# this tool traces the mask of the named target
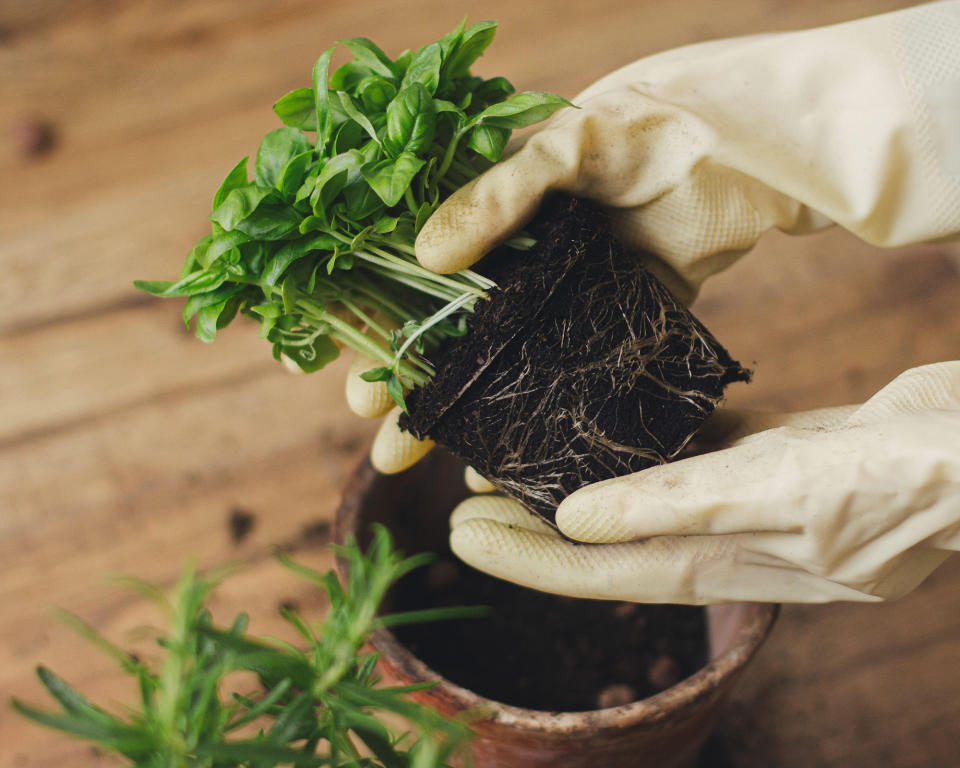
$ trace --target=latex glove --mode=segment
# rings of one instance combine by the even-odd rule
[[[546,192],[559,189],[609,205],[617,232],[625,243],[657,255],[650,267],[683,301],[692,301],[704,279],[734,262],[770,228],[801,234],[838,223],[871,243],[891,246],[943,237],[960,232],[960,3],[955,0],[820,29],[708,42],[644,58],[601,79],[573,100],[582,108],[560,111],[515,154],[454,194],[431,216],[416,241],[417,256],[424,265],[441,273],[467,268],[530,219]],[[374,449],[379,467],[386,471],[408,467],[420,450],[393,420],[384,424]]]
[[[573,100],[581,109],[561,110],[514,155],[452,195],[432,216],[420,233],[415,247],[421,263],[438,272],[451,272],[468,267],[531,218],[546,191],[561,190],[609,205],[622,241],[656,254],[663,264],[651,266],[683,300],[690,301],[705,278],[730,264],[770,228],[802,234],[837,223],[872,244],[891,246],[939,238],[960,232],[960,1],[928,5],[831,27],[697,44],[642,59],[601,79]]]
[[[386,474],[397,473],[412,466],[430,451],[435,444],[428,439],[421,441],[399,428],[398,421],[401,412],[388,393],[384,382],[368,382],[361,379],[361,374],[382,364],[358,352],[355,355],[345,381],[345,393],[348,405],[354,413],[367,418],[382,417],[382,421],[371,447],[370,460],[374,468]]]
[[[960,545],[960,365],[960,361],[912,368],[861,406],[781,416],[718,414],[706,431],[725,436],[731,447],[586,487],[567,497],[558,507],[557,524],[567,536],[590,544],[573,544],[512,500],[493,496],[474,497],[457,508],[452,517],[451,547],[460,558],[483,571],[540,590],[573,596],[633,601],[699,604],[742,600],[800,602],[843,600],[872,601],[895,598],[913,589]]]

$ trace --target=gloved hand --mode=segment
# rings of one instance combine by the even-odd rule
[[[516,153],[452,195],[426,223],[415,244],[422,264],[441,273],[467,268],[532,217],[546,191],[560,190],[608,205],[622,241],[658,255],[660,271],[682,299],[691,300],[705,278],[734,262],[769,228],[802,234],[837,223],[873,245],[893,246],[943,237],[960,232],[960,2],[953,0],[820,29],[718,41],[683,48],[644,58],[601,79],[573,100],[580,108],[560,111]]]
[[[512,500],[494,496],[476,496],[460,505],[452,515],[451,547],[460,558],[483,571],[540,590],[573,596],[632,601],[700,604],[742,600],[804,602],[895,599],[914,588],[960,545],[960,364],[960,360],[908,370],[862,406],[780,416],[720,413],[706,426],[705,437],[724,440],[730,447],[583,488],[566,498],[558,508],[557,523],[565,535],[588,544],[573,544]]]
[[[549,190],[562,190],[607,204],[621,240],[658,256],[649,266],[682,300],[692,301],[704,279],[734,262],[771,227],[799,235],[837,223],[873,244],[891,246],[949,236],[960,231],[960,2],[953,0],[825,28],[703,43],[645,58],[601,79],[573,100],[581,109],[560,111],[516,153],[446,200],[425,225],[415,245],[421,263],[441,273],[466,268],[524,224]],[[374,463],[385,472],[405,468],[426,452],[390,418],[385,422],[374,446]]]

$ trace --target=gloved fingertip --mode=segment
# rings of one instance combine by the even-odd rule
[[[347,374],[345,382],[345,395],[348,406],[356,415],[366,418],[374,418],[382,416],[389,412],[394,404],[386,388],[385,383],[381,381],[369,382],[361,378],[361,373],[376,367],[376,362],[366,356],[358,354]]]
[[[491,495],[481,495],[468,498],[459,504],[451,514],[450,521],[451,528],[459,527],[473,520],[481,519],[536,532],[556,536],[555,532],[547,524],[516,501],[503,496]]]
[[[373,467],[378,471],[385,474],[396,474],[414,465],[432,449],[435,444],[430,440],[418,440],[410,434],[401,430],[398,424],[400,410],[398,406],[384,418],[371,448],[370,460]]]
[[[475,493],[484,494],[490,493],[496,490],[495,486],[472,467],[466,467],[464,474],[464,481],[469,490]]]
[[[483,216],[478,214],[480,207],[471,195],[476,185],[476,179],[454,192],[428,219],[416,237],[415,254],[421,265],[434,272],[445,274],[453,273],[469,267],[483,256],[482,243],[486,242],[478,230],[482,223]]]
[[[604,484],[596,484],[582,488],[562,501],[556,512],[556,522],[560,530],[569,538],[586,543],[614,543],[632,541],[638,537],[627,506],[624,502],[621,489]]]
[[[295,375],[302,375],[304,372],[294,360],[286,355],[281,355],[280,358],[281,363],[288,372]]]

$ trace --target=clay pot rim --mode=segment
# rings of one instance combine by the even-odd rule
[[[743,606],[748,613],[746,622],[738,631],[729,649],[690,676],[655,695],[619,706],[595,710],[558,712],[517,707],[484,697],[455,683],[436,672],[401,644],[387,628],[374,631],[370,644],[383,660],[417,682],[432,682],[436,684],[425,691],[431,698],[441,699],[456,711],[477,710],[483,719],[493,719],[502,724],[529,731],[566,734],[588,730],[594,732],[631,726],[653,725],[711,695],[725,679],[738,674],[758,650],[770,632],[779,613],[780,604],[758,603],[731,603],[730,606]],[[342,499],[336,513],[335,538],[340,543],[353,531],[359,507],[360,493],[378,474],[365,459],[355,469],[345,486]],[[338,570],[343,574],[346,563],[337,557]]]

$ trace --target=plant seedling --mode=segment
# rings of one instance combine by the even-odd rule
[[[169,615],[169,631],[158,642],[164,656],[159,669],[153,670],[144,661],[112,644],[82,620],[65,612],[62,616],[73,629],[117,661],[136,682],[140,695],[138,704],[118,714],[94,704],[45,666],[36,670],[41,682],[62,709],[58,712],[43,710],[13,699],[13,709],[43,725],[92,742],[142,768],[268,768],[279,765],[366,768],[440,768],[463,749],[471,733],[463,721],[448,719],[406,697],[418,687],[383,687],[375,673],[376,655],[362,651],[365,641],[376,628],[417,622],[484,615],[484,608],[437,609],[377,616],[377,610],[388,588],[408,572],[430,561],[430,554],[404,558],[393,549],[387,530],[378,526],[365,553],[352,541],[338,551],[349,563],[347,582],[341,586],[333,570],[322,574],[281,556],[281,563],[329,595],[327,617],[317,626],[286,607],[283,616],[302,639],[303,648],[248,634],[246,615],[239,615],[228,628],[216,627],[205,604],[223,575],[198,576],[190,566],[185,568],[171,600],[157,588],[129,579],[127,583],[164,606]],[[255,673],[261,684],[260,690],[224,693],[233,672]],[[395,735],[379,718],[381,712],[393,713],[411,723],[417,734]]]
[[[722,398],[725,385],[750,376],[644,266],[642,260],[615,242],[604,212],[583,200],[547,200],[526,231],[484,258],[476,269],[440,276],[420,266],[413,253],[416,234],[440,203],[499,159],[512,130],[530,125],[571,104],[547,93],[516,93],[506,78],[475,78],[468,69],[493,39],[495,22],[482,22],[392,59],[365,37],[342,41],[354,58],[329,74],[330,50],[321,55],[313,69],[313,86],[288,93],[273,108],[286,126],[267,134],[259,148],[250,182],[244,159],[228,174],[213,200],[212,231],[190,252],[178,282],[137,282],[138,287],[157,295],[187,297],[183,319],[207,342],[239,313],[257,319],[277,358],[288,357],[306,371],[315,371],[338,356],[338,345],[350,345],[374,361],[362,377],[381,382],[403,410],[400,427],[442,444],[492,482],[552,523],[557,503],[581,486],[643,469],[675,458]]]
[[[441,201],[499,159],[513,130],[541,121],[570,102],[549,93],[519,92],[503,77],[485,79],[471,75],[470,67],[493,40],[497,23],[488,20],[468,27],[463,23],[441,39],[392,59],[366,37],[341,41],[354,58],[329,73],[332,48],[322,53],[313,68],[312,87],[295,90],[277,101],[273,109],[284,125],[263,137],[249,178],[245,157],[229,173],[213,197],[211,232],[190,251],[177,282],[137,281],[136,287],[160,297],[186,297],[183,315],[188,328],[195,317],[195,335],[208,342],[239,313],[255,319],[278,359],[285,355],[306,372],[318,370],[338,356],[338,345],[349,345],[380,364],[363,375],[367,381],[384,381],[392,398],[404,407],[403,391],[426,383],[436,372],[424,355],[449,338],[466,334],[466,317],[494,282],[469,269],[446,277],[422,268],[413,255],[416,234]],[[518,236],[513,245],[523,248],[526,240]]]

